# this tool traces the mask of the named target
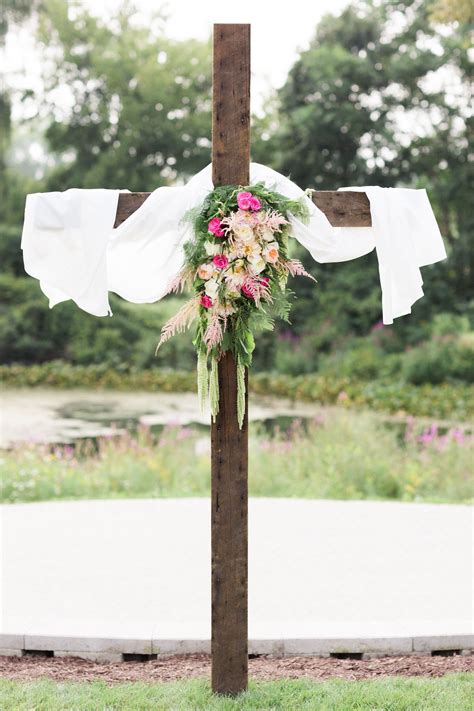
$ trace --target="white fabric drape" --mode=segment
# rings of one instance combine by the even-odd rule
[[[213,189],[211,164],[182,186],[157,188],[136,212],[117,228],[113,230],[119,190],[87,190],[73,189],[62,192],[38,193],[27,196],[22,242],[25,268],[28,274],[38,279],[51,307],[70,298],[82,309],[96,316],[111,314],[107,293],[111,291],[136,304],[155,302],[163,297],[170,282],[183,265],[184,256],[183,245],[192,238],[192,227],[183,218],[187,211],[200,205],[209,191]],[[291,198],[304,198],[310,212],[310,223],[305,225],[295,217],[291,218],[294,237],[321,263],[346,261],[365,255],[376,247],[382,293],[383,322],[389,325],[395,318],[410,313],[413,303],[423,295],[420,267],[446,259],[445,248],[425,190],[371,187],[345,189],[366,191],[371,205],[372,227],[360,228],[353,227],[335,228],[299,187],[286,177],[263,165],[252,163],[250,167],[250,183],[263,182],[270,188]]]

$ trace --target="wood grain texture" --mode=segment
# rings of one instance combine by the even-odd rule
[[[212,688],[215,693],[236,694],[246,689],[248,681],[248,403],[246,395],[246,408],[243,428],[239,429],[236,413],[236,400],[237,384],[235,360],[230,352],[220,360],[218,371],[220,394],[220,409],[215,421],[211,426],[211,479],[212,613],[211,649],[212,653]],[[248,371],[244,377],[248,388]]]
[[[250,24],[214,24],[213,64],[212,157],[212,178],[215,186],[230,184],[247,185],[249,180],[250,144]]]
[[[372,226],[369,200],[365,192],[351,191],[313,191],[312,198],[314,203],[326,216],[331,224],[338,227],[349,226],[357,227]]]
[[[349,226],[358,227],[371,226],[370,204],[366,193],[353,191],[314,191],[312,195],[313,201],[326,216],[331,224],[338,227]],[[115,228],[123,222],[142,205],[150,193],[142,192],[138,193],[120,193],[115,223]],[[248,179],[244,181],[230,181],[244,185],[248,184]]]
[[[215,693],[233,695],[246,690],[248,682],[248,413],[247,398],[243,428],[239,429],[237,418],[237,385],[236,366],[232,353],[227,353],[219,363],[218,371],[220,395],[220,409],[215,421],[211,426],[211,462],[212,490],[211,494],[212,584],[212,688]],[[214,25],[212,147],[213,185],[240,184],[245,186],[249,181],[250,127],[250,25]],[[248,371],[244,376],[248,384]]]

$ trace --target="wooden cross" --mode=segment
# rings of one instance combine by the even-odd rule
[[[247,688],[248,670],[248,405],[247,400],[243,428],[239,429],[236,412],[237,383],[235,359],[229,352],[220,361],[218,371],[220,394],[219,414],[211,426],[212,514],[212,688],[215,693],[236,694]],[[245,186],[249,185],[250,139],[250,24],[215,24],[214,28],[212,136],[212,177],[215,186],[234,184]],[[314,202],[324,213],[333,226],[371,226],[370,204],[365,193],[355,192],[317,191],[312,193]],[[149,193],[120,193],[115,225],[119,225],[145,201]]]

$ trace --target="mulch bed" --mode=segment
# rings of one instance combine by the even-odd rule
[[[88,681],[101,680],[107,683],[169,681],[201,677],[210,678],[211,666],[210,656],[203,654],[177,655],[144,662],[100,663],[74,658],[16,657],[0,657],[0,677],[24,681],[46,678],[56,681]],[[277,658],[263,656],[249,659],[249,674],[255,680],[300,679],[324,680],[337,677],[347,680],[357,680],[391,676],[417,676],[438,677],[449,673],[474,671],[474,656],[457,655],[448,657],[413,655],[412,656],[386,657],[365,660],[312,657],[291,657]]]

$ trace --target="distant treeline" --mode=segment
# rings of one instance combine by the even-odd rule
[[[295,375],[316,372],[371,379],[391,375],[410,383],[437,383],[447,380],[473,381],[473,325],[474,221],[470,205],[473,165],[466,160],[472,128],[467,117],[469,94],[468,30],[462,19],[439,26],[432,13],[433,2],[386,0],[376,5],[359,1],[348,6],[339,17],[325,16],[316,29],[313,42],[296,60],[283,87],[269,99],[267,114],[253,120],[252,158],[289,175],[301,186],[332,190],[342,185],[426,186],[449,251],[449,260],[423,270],[425,298],[416,304],[412,315],[398,320],[393,326],[381,328],[381,295],[375,254],[346,264],[317,265],[301,248],[298,253],[319,284],[297,282],[291,325],[279,324],[276,334],[262,334],[257,344],[255,367]],[[151,306],[134,306],[113,297],[114,318],[98,319],[80,312],[71,302],[50,309],[36,282],[23,274],[20,243],[25,193],[72,187],[109,187],[145,190],[191,176],[209,161],[211,79],[209,42],[175,41],[130,21],[124,8],[112,24],[79,9],[70,14],[66,0],[47,0],[24,8],[36,14],[37,39],[60,50],[44,67],[46,92],[24,91],[23,99],[33,120],[11,123],[8,115],[13,93],[7,89],[1,94],[0,249],[1,276],[0,351],[2,362],[30,364],[59,359],[74,364],[104,364],[112,366],[193,368],[194,358],[189,336],[170,343],[154,356],[160,327],[177,304],[169,299]],[[49,159],[44,170],[29,157],[28,146],[35,142],[44,145]],[[70,109],[56,106],[57,88],[69,86]],[[21,13],[7,12],[5,18],[21,21]]]

